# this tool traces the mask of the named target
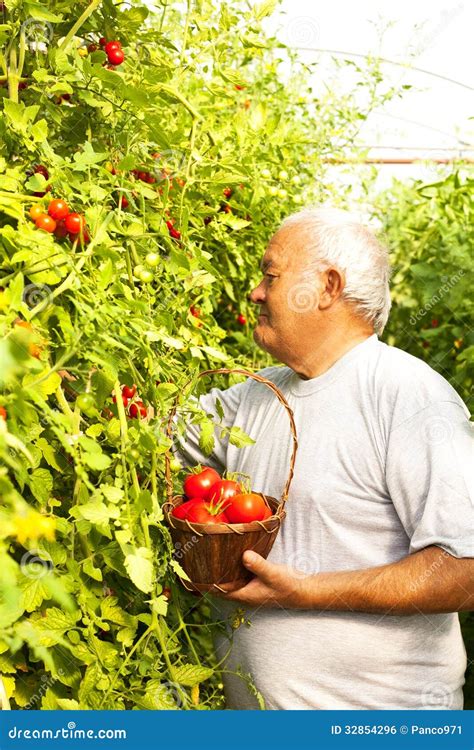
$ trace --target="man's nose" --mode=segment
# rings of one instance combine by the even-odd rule
[[[256,304],[262,304],[265,300],[265,294],[263,288],[263,284],[262,281],[259,285],[252,290],[249,296],[251,301]]]

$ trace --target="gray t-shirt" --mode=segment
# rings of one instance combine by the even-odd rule
[[[418,358],[383,343],[374,334],[351,349],[322,375],[305,381],[287,366],[268,367],[259,373],[280,387],[294,413],[299,445],[285,519],[268,559],[310,573],[363,569],[390,563],[433,544],[457,557],[474,557],[474,500],[472,427],[466,405],[446,380]],[[407,616],[335,611],[314,611],[243,607],[251,625],[232,630],[233,642],[224,677],[228,708],[251,709],[259,707],[245,680],[231,672],[249,673],[270,709],[461,709],[466,657],[457,614],[419,614]],[[215,397],[222,402],[226,425],[238,425],[257,441],[254,445],[238,449],[226,439],[217,440],[211,459],[198,450],[198,427],[189,425],[180,455],[188,465],[203,462],[219,470],[240,471],[252,477],[252,489],[279,498],[288,474],[292,441],[287,413],[270,389],[249,379],[224,390],[213,388],[199,399],[204,411],[215,414]],[[210,596],[215,617],[222,619],[241,605]],[[216,640],[218,655],[224,656],[230,641],[222,634]]]

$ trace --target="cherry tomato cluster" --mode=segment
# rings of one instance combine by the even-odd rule
[[[143,170],[138,169],[134,169],[130,171],[136,178],[146,183],[151,184],[156,183],[156,179],[150,172]]]
[[[121,46],[121,44],[118,40],[114,40],[107,42],[103,36],[99,41],[99,45],[105,52],[107,56],[110,65],[117,66],[123,63],[125,59],[125,56]]]
[[[169,233],[170,236],[175,239],[180,239],[181,235],[180,231],[174,228],[174,219],[170,219],[166,221],[166,225],[168,229]]]
[[[49,204],[47,213],[44,212],[44,207],[40,204],[34,204],[30,209],[29,214],[31,218],[35,223],[36,227],[50,233],[54,233],[57,238],[63,238],[69,235],[70,241],[75,241],[79,235],[83,242],[88,242],[90,238],[87,231],[85,219],[83,215],[75,212],[70,212],[68,204],[62,199],[53,199]]]
[[[274,515],[262,495],[256,493],[243,491],[239,483],[231,479],[224,479],[213,469],[209,467],[199,467],[198,470],[186,476],[183,485],[184,493],[188,499],[179,505],[173,510],[172,515],[181,520],[187,520],[192,523],[249,523],[253,521],[263,521]]]
[[[122,402],[125,409],[128,409],[128,416],[131,418],[145,418],[147,415],[147,409],[143,401],[138,397],[137,386],[134,384],[133,386],[123,385],[121,389]],[[113,402],[116,403],[116,398],[113,394]]]

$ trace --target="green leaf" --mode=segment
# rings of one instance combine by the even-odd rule
[[[223,420],[225,415],[224,416],[224,412],[222,404],[219,398],[216,397],[215,401],[215,405],[217,413],[218,416],[220,420]]]
[[[44,458],[49,465],[57,471],[61,473],[63,471],[57,462],[55,450],[52,446],[46,439],[41,437],[36,441],[36,445],[41,451]]]
[[[200,423],[200,427],[199,446],[202,451],[208,456],[212,453],[214,446],[215,441],[214,436],[214,431],[215,427],[213,422],[207,419],[203,419]]]
[[[53,478],[49,470],[41,468],[38,468],[33,470],[29,476],[29,483],[30,489],[35,498],[43,505],[47,503],[51,495],[53,487]]]
[[[68,630],[75,627],[76,623],[80,616],[80,611],[67,613],[55,607],[47,609],[43,617],[39,616],[34,616],[28,621],[33,627],[34,631],[38,637],[38,641],[39,645],[49,647],[61,642],[64,635]]]
[[[30,16],[35,19],[47,21],[53,23],[58,23],[62,21],[64,16],[58,15],[48,10],[43,6],[38,3],[34,2],[26,2],[25,5],[25,10],[28,16]]]
[[[255,440],[245,433],[243,429],[237,426],[232,426],[229,431],[229,442],[233,445],[239,448],[255,444]]]
[[[93,560],[88,558],[83,561],[83,569],[85,573],[95,580],[101,582],[103,579],[102,571],[98,568],[94,567]]]
[[[150,593],[152,589],[153,577],[153,565],[151,557],[152,553],[146,548],[141,547],[136,550],[135,553],[125,556],[125,566],[129,576],[132,581],[139,590],[145,593]]]
[[[204,667],[200,665],[190,664],[184,664],[173,668],[171,674],[174,681],[187,687],[192,687],[203,682],[211,677],[213,673],[213,669]]]
[[[275,11],[277,4],[278,0],[264,0],[264,1],[255,5],[253,9],[253,13],[256,19],[260,21],[264,18],[271,15]]]

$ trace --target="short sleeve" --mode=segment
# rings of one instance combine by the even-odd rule
[[[467,411],[458,402],[444,401],[432,404],[398,423],[390,431],[387,448],[386,469],[386,483],[391,500],[410,540],[410,554],[432,545],[439,546],[455,557],[474,557],[474,426],[469,420]]]
[[[226,457],[228,445],[228,434],[221,438],[221,426],[232,427],[235,421],[236,415],[248,388],[248,381],[232,386],[227,389],[212,388],[208,393],[201,395],[198,399],[194,397],[191,398],[195,405],[200,407],[216,424],[214,432],[214,448],[210,457],[203,453],[199,446],[200,429],[197,424],[190,423],[186,425],[184,435],[176,437],[173,452],[182,465],[191,467],[200,464],[208,465],[221,473],[226,469]],[[216,405],[216,399],[220,401],[224,415],[222,419],[218,416]]]

